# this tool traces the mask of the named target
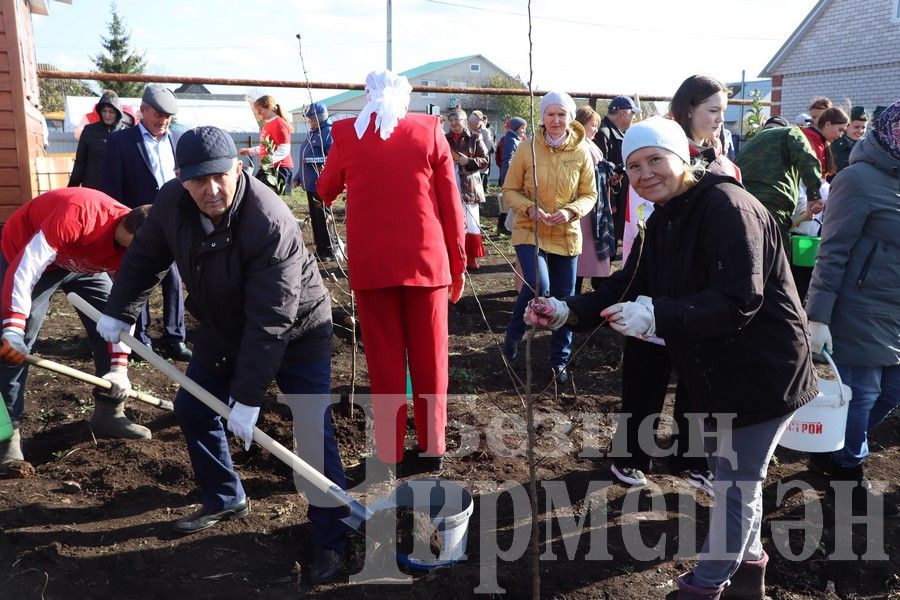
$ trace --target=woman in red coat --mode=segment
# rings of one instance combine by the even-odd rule
[[[440,470],[445,449],[446,399],[448,380],[448,297],[454,303],[462,293],[466,263],[462,206],[456,186],[453,157],[437,117],[407,113],[411,88],[406,78],[384,71],[370,73],[366,80],[367,104],[356,120],[348,119],[335,122],[332,130],[333,144],[316,187],[327,206],[347,187],[348,256],[351,288],[355,294],[364,337],[373,404],[376,452],[381,461],[392,466],[402,461],[406,422],[406,363],[408,358],[413,391],[414,415],[419,447],[427,470]]]

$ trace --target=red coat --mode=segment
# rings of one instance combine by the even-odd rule
[[[356,137],[353,118],[335,122],[332,131],[333,143],[317,185],[318,193],[328,206],[347,187],[347,220],[348,257],[351,289],[362,290],[398,286],[436,287],[450,285],[451,277],[464,272],[466,261],[464,247],[465,233],[461,201],[456,185],[451,152],[437,117],[420,114],[409,114],[400,121],[388,140],[382,140],[371,124],[361,140]]]

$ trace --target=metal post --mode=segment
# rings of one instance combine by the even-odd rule
[[[740,104],[740,133],[741,141],[743,141],[744,133],[744,104]],[[742,70],[741,89],[741,99],[745,99],[746,95],[745,70]]]
[[[386,50],[386,66],[387,70],[392,70],[392,4],[391,0],[387,0],[387,27]]]

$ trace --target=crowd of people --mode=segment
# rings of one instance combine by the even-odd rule
[[[528,328],[551,329],[548,375],[563,385],[570,380],[574,332],[606,325],[625,336],[622,367],[622,413],[612,446],[628,450],[609,465],[614,478],[628,486],[643,486],[654,469],[641,423],[660,417],[670,380],[675,376],[676,470],[715,501],[702,560],[678,579],[677,599],[763,598],[767,556],[761,545],[762,487],[773,451],[795,412],[818,394],[812,353],[829,352],[852,393],[844,449],[810,458],[811,467],[835,480],[855,482],[852,507],[864,511],[875,493],[864,484],[868,433],[900,403],[900,252],[896,244],[900,163],[900,100],[870,117],[862,106],[845,110],[820,97],[793,124],[775,115],[736,151],[723,125],[730,91],[712,76],[692,75],[675,90],[667,116],[643,118],[641,107],[626,95],[611,99],[602,114],[556,90],[541,97],[533,137],[520,115],[507,115],[506,133],[496,141],[485,113],[455,107],[445,119],[409,112],[411,86],[405,78],[383,70],[366,77],[366,104],[357,117],[334,122],[322,102],[305,109],[308,129],[296,174],[290,151],[291,126],[276,99],[262,95],[253,105],[262,126],[259,147],[237,149],[230,135],[212,125],[185,130],[172,124],[179,107],[172,91],[149,84],[134,125],[111,91],[103,94],[81,135],[69,187],[41,195],[13,213],[0,239],[3,319],[0,388],[16,432],[0,446],[0,467],[24,460],[20,433],[29,355],[55,289],[78,292],[105,315],[96,325],[80,314],[92,344],[97,374],[110,382],[110,390],[96,392],[93,432],[107,437],[150,438],[151,430],[129,421],[122,410],[129,393],[127,331],[171,359],[187,362],[186,375],[232,407],[227,422],[183,388],[173,402],[203,501],[199,510],[176,521],[174,530],[187,535],[250,513],[250,501],[232,461],[225,428],[249,447],[271,381],[285,393],[306,394],[298,454],[341,488],[346,486],[328,401],[331,381],[331,301],[317,264],[338,252],[329,226],[330,206],[346,191],[349,284],[357,302],[372,395],[376,455],[369,463],[386,476],[441,471],[446,447],[449,336],[447,307],[462,296],[466,276],[486,254],[480,209],[495,161],[520,284],[500,352],[513,368]],[[298,479],[308,498],[313,534],[312,583],[328,582],[343,570],[344,509]],[[813,221],[822,233],[816,267],[793,265],[791,235]],[[297,220],[279,196],[295,183],[306,191],[315,252],[308,252]],[[160,283],[163,289],[164,335],[149,339],[148,295]],[[418,448],[405,450],[408,368]],[[687,456],[690,435],[714,430],[702,456]],[[184,289],[197,324],[190,349],[185,342]],[[255,178],[244,170],[240,155],[261,160]],[[688,413],[712,415],[693,423]]]

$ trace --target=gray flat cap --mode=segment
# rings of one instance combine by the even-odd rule
[[[169,89],[163,86],[156,84],[151,84],[146,86],[142,98],[142,102],[152,107],[158,111],[170,115],[175,115],[178,110],[177,102],[174,93]]]

